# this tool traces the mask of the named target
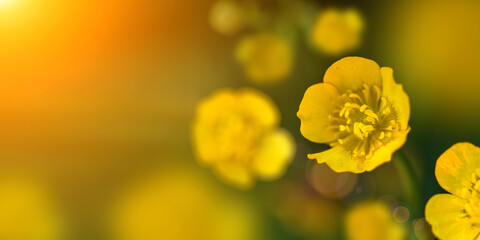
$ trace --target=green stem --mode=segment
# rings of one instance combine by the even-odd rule
[[[410,204],[414,212],[421,211],[420,206],[420,190],[419,186],[420,182],[411,163],[408,158],[402,150],[395,152],[393,161],[398,171],[403,186],[405,190],[406,198],[406,202]]]

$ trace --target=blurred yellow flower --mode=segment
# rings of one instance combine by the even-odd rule
[[[438,194],[434,196],[428,201],[425,211],[425,215],[427,222],[431,224],[433,233],[440,239],[478,239],[480,233],[480,148],[468,143],[457,143],[443,153],[438,159],[436,164],[435,173],[437,179],[440,186],[451,194]]]
[[[0,181],[0,239],[5,240],[56,240],[65,239],[63,235],[63,225],[54,204],[50,198],[49,194],[39,184],[32,180],[21,177],[6,177],[4,175]]]
[[[331,8],[320,12],[314,24],[312,31],[312,42],[318,49],[325,53],[333,55],[339,55],[355,48],[360,44],[362,34],[364,27],[363,17],[354,9],[342,10]]]
[[[222,34],[229,35],[235,34],[242,29],[245,25],[244,14],[244,10],[238,2],[230,0],[221,0],[216,2],[215,2],[210,11],[209,21],[212,28],[216,31]]]
[[[293,138],[286,130],[278,128],[280,118],[278,110],[272,100],[267,96],[253,89],[242,89],[238,90],[228,89],[221,89],[199,103],[195,119],[193,123],[193,144],[199,163],[211,167],[218,176],[227,183],[242,189],[246,189],[252,186],[257,177],[266,180],[273,180],[283,175],[293,156],[295,149]]]
[[[170,166],[153,176],[149,176],[134,183],[124,191],[113,205],[111,223],[114,239],[121,240],[189,240],[193,239],[202,240],[244,240],[257,239],[257,228],[258,222],[248,202],[230,196],[216,188],[214,184],[197,173],[184,167],[178,170]]]
[[[409,99],[402,86],[394,81],[392,68],[386,67],[379,67],[374,61],[359,57],[346,57],[334,63],[326,72],[324,78],[324,83],[318,83],[308,88],[300,105],[297,115],[301,121],[300,129],[303,136],[311,141],[319,143],[328,143],[332,148],[323,152],[307,155],[311,159],[317,159],[318,163],[327,163],[335,172],[348,172],[360,173],[366,171],[371,171],[384,162],[390,161],[392,154],[402,146],[410,129],[408,125],[410,114],[410,108]]]
[[[237,46],[236,55],[237,60],[243,65],[247,76],[251,80],[260,83],[273,83],[282,80],[290,74],[292,70],[293,60],[294,56],[292,47],[290,43],[281,37],[273,34],[265,32],[247,36],[240,40]]]
[[[361,203],[349,210],[346,216],[346,232],[348,240],[401,240],[406,238],[406,231],[403,226],[394,222],[388,206],[381,202],[367,202]]]

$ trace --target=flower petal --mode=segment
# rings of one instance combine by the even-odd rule
[[[438,159],[436,165],[435,174],[440,186],[449,192],[458,196],[461,196],[461,191],[464,186],[464,181],[470,181],[473,173],[480,167],[480,148],[470,143],[465,142],[461,143],[457,143],[444,152]]]
[[[275,127],[279,124],[280,120],[280,113],[272,99],[263,93],[257,90],[250,88],[244,88],[237,91],[240,96],[239,101],[237,106],[232,106],[240,108],[243,111],[247,113],[259,123],[263,126],[267,128]]]
[[[345,224],[347,239],[354,240],[400,240],[405,239],[406,231],[406,227],[399,224],[393,221],[390,208],[389,206],[382,202],[364,202],[356,205],[348,211],[345,220]]]
[[[328,117],[333,111],[334,107],[333,103],[339,94],[337,89],[331,84],[320,83],[309,87],[306,91],[299,108],[297,115],[300,118],[301,122],[300,130],[303,136],[311,141],[319,143],[325,143],[333,141],[337,138],[334,129],[329,128],[331,122]]]
[[[394,139],[393,139],[385,145],[376,150],[372,157],[370,159],[366,159],[364,165],[365,163],[365,170],[367,171],[371,171],[373,170],[380,165],[391,160],[392,154],[403,146],[406,140],[406,138],[410,130],[410,129],[405,130],[405,131],[398,133],[399,135]]]
[[[247,167],[238,164],[226,162],[222,162],[215,165],[215,172],[218,177],[226,183],[231,185],[240,189],[246,190],[252,187],[254,183],[253,177],[247,168]]]
[[[206,165],[211,163],[219,158],[217,147],[218,145],[215,136],[212,132],[211,128],[202,124],[197,123],[199,122],[194,122],[192,128],[192,133],[193,149],[199,163]]]
[[[427,221],[432,227],[432,232],[440,239],[474,239],[475,235],[478,231],[468,231],[471,229],[471,225],[464,216],[463,207],[466,201],[456,196],[449,194],[437,194],[430,199],[426,204],[425,215]]]
[[[223,88],[216,91],[207,97],[201,100],[197,107],[196,112],[196,121],[205,124],[210,124],[216,120],[220,116],[226,112],[223,110],[228,110],[231,106],[236,104],[235,90],[230,88]]]
[[[353,157],[351,153],[341,146],[336,146],[328,150],[318,153],[312,154],[308,154],[308,159],[316,159],[318,163],[326,163],[330,168],[336,172],[347,172],[360,173],[365,171],[364,165],[358,159]]]
[[[410,116],[410,106],[409,97],[403,89],[402,85],[395,82],[393,75],[393,69],[388,67],[383,67],[380,69],[382,78],[383,86],[382,96],[386,97],[392,104],[397,116],[400,123],[400,129],[404,130],[408,128],[408,123]]]
[[[228,88],[225,88],[218,90],[211,95],[202,100],[198,105],[196,111],[196,117],[192,124],[192,138],[194,151],[200,163],[205,164],[210,163],[218,158],[217,143],[217,138],[214,130],[218,120],[223,115],[233,106],[238,105],[235,96],[235,90]]]
[[[272,180],[277,178],[283,175],[290,163],[294,155],[296,146],[293,138],[288,131],[283,129],[279,129],[265,138],[260,148],[259,152],[252,162],[252,167],[256,174],[261,178],[265,180]]]
[[[365,58],[359,57],[345,57],[336,62],[329,67],[326,72],[324,78],[324,83],[329,83],[335,86],[340,92],[344,92],[349,89],[353,91],[358,90],[362,88],[364,84],[371,86],[372,85],[382,86],[382,81],[380,73],[380,69],[379,65],[375,62],[371,60]]]

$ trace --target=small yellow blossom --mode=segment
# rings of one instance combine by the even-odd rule
[[[5,240],[56,240],[65,239],[63,235],[64,227],[54,203],[45,189],[33,180],[24,177],[12,176],[7,177],[2,176],[0,183],[0,239]]]
[[[317,48],[325,53],[333,55],[339,55],[344,53],[357,47],[360,43],[364,25],[361,15],[354,9],[343,10],[343,11],[337,9],[331,8],[318,13],[319,14],[312,30],[312,42]]]
[[[292,70],[293,60],[293,49],[289,42],[283,38],[274,34],[265,32],[247,36],[240,40],[237,46],[236,53],[236,58],[244,67],[247,77],[254,82],[263,83],[271,83],[281,81],[290,74]]]
[[[235,34],[242,29],[245,25],[244,15],[244,10],[239,3],[231,0],[221,0],[216,2],[215,2],[211,9],[209,19],[211,27],[218,32],[222,34],[229,35]]]
[[[361,203],[353,207],[346,215],[346,232],[348,240],[401,240],[406,238],[406,231],[403,226],[394,222],[390,210],[388,206],[381,202],[364,202],[366,203]]]
[[[135,182],[125,190],[113,204],[110,221],[112,234],[116,240],[225,240],[246,240],[257,239],[257,227],[259,223],[250,205],[244,200],[231,197],[217,188],[212,182],[196,172],[188,169],[168,166],[153,176],[148,176]]]
[[[467,239],[478,239],[480,235],[480,148],[469,143],[457,143],[443,153],[438,159],[436,164],[435,173],[437,179],[440,186],[451,194],[438,194],[434,196],[428,201],[425,211],[425,215],[427,222],[431,224],[433,233],[440,239],[448,240]]]
[[[360,173],[366,171],[371,171],[384,162],[390,161],[392,154],[402,146],[410,129],[408,125],[410,114],[409,98],[404,91],[402,86],[394,81],[392,68],[386,67],[379,67],[374,61],[359,57],[346,57],[334,63],[326,72],[324,78],[324,83],[318,83],[308,88],[300,105],[297,115],[301,121],[300,130],[303,136],[311,141],[319,143],[328,143],[332,148],[323,152],[307,155],[311,159],[317,159],[318,163],[327,163],[335,172],[348,172]]]
[[[278,110],[272,100],[265,95],[253,89],[242,89],[238,90],[228,89],[221,89],[202,101],[198,106],[196,117],[193,123],[193,142],[198,161],[203,165],[211,167],[218,176],[226,182],[239,188],[246,189],[253,185],[255,178],[259,178],[267,180],[272,180],[282,176],[292,159],[295,149],[293,138],[286,130],[278,128],[280,118]]]

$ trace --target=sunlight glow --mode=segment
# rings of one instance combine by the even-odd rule
[[[12,2],[14,1],[12,0],[0,0],[0,6],[5,6],[11,3]]]

